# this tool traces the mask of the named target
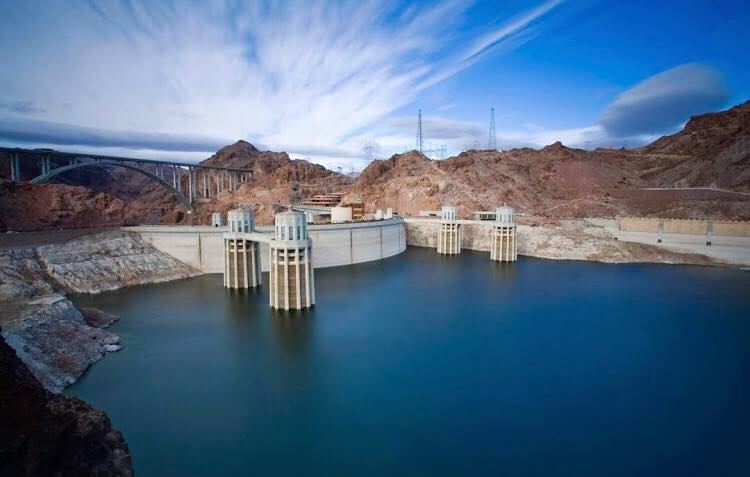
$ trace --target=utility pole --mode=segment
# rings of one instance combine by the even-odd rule
[[[495,121],[494,106],[491,110],[491,114],[489,131],[488,148],[490,150],[497,150],[496,136],[495,125]]]
[[[421,154],[423,150],[423,143],[422,122],[421,109],[419,109],[418,116],[417,136],[416,139],[416,148]]]

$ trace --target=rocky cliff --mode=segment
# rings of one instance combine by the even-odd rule
[[[128,447],[120,432],[113,428],[106,414],[75,398],[50,393],[38,382],[9,345],[0,336],[0,475],[9,477],[20,476],[38,477],[55,476],[107,476],[133,476],[132,464]]]
[[[104,328],[112,323],[112,318],[94,310],[79,310],[63,295],[68,292],[95,293],[131,285],[158,282],[196,276],[199,272],[147,244],[136,234],[110,231],[82,236],[62,243],[0,251],[0,324],[3,328],[3,335],[36,377],[49,391],[58,392],[81,376],[90,365],[103,357],[106,353],[119,350],[119,337]]]

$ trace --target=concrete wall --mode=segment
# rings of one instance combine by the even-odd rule
[[[308,233],[313,242],[313,266],[319,268],[347,265],[385,258],[401,253],[406,249],[406,233],[403,219],[394,218],[388,220],[338,224],[312,225],[308,226]],[[224,228],[216,228],[208,226],[137,226],[123,228],[123,230],[139,233],[144,239],[158,249],[197,269],[207,273],[223,273],[223,238]],[[269,249],[267,243],[261,243],[261,266],[263,271],[269,271]],[[257,227],[258,231],[272,233],[272,227]]]
[[[663,223],[663,233],[694,235],[706,235],[708,224],[708,220],[663,219],[657,218],[628,217],[619,218],[619,230],[626,232],[634,232],[655,233],[659,233],[659,224]],[[718,221],[713,221],[713,236],[750,237],[750,222]]]
[[[713,226],[713,234],[721,236],[744,237],[750,237],[750,222],[741,222],[719,221],[714,221]]]

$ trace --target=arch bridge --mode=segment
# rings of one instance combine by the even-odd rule
[[[172,192],[176,197],[188,210],[192,210],[192,204],[198,197],[209,198],[218,193],[227,190],[236,190],[240,184],[250,179],[251,171],[247,169],[205,165],[174,161],[144,159],[63,152],[49,149],[29,149],[0,147],[0,153],[4,153],[10,160],[11,181],[18,182],[26,181],[37,184],[47,182],[56,176],[72,170],[83,168],[101,168],[120,167],[140,173]],[[22,161],[27,172],[24,176],[21,166]]]

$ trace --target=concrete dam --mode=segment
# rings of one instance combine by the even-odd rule
[[[322,268],[356,264],[390,257],[404,252],[406,248],[406,234],[404,220],[398,217],[375,221],[307,225],[307,233],[312,242],[312,268]],[[221,226],[163,226],[155,225],[126,227],[122,230],[136,232],[156,248],[205,273],[224,273],[224,234],[228,228]],[[275,226],[255,226],[260,246],[260,260],[261,270],[267,273],[270,269],[270,252],[269,245]]]

